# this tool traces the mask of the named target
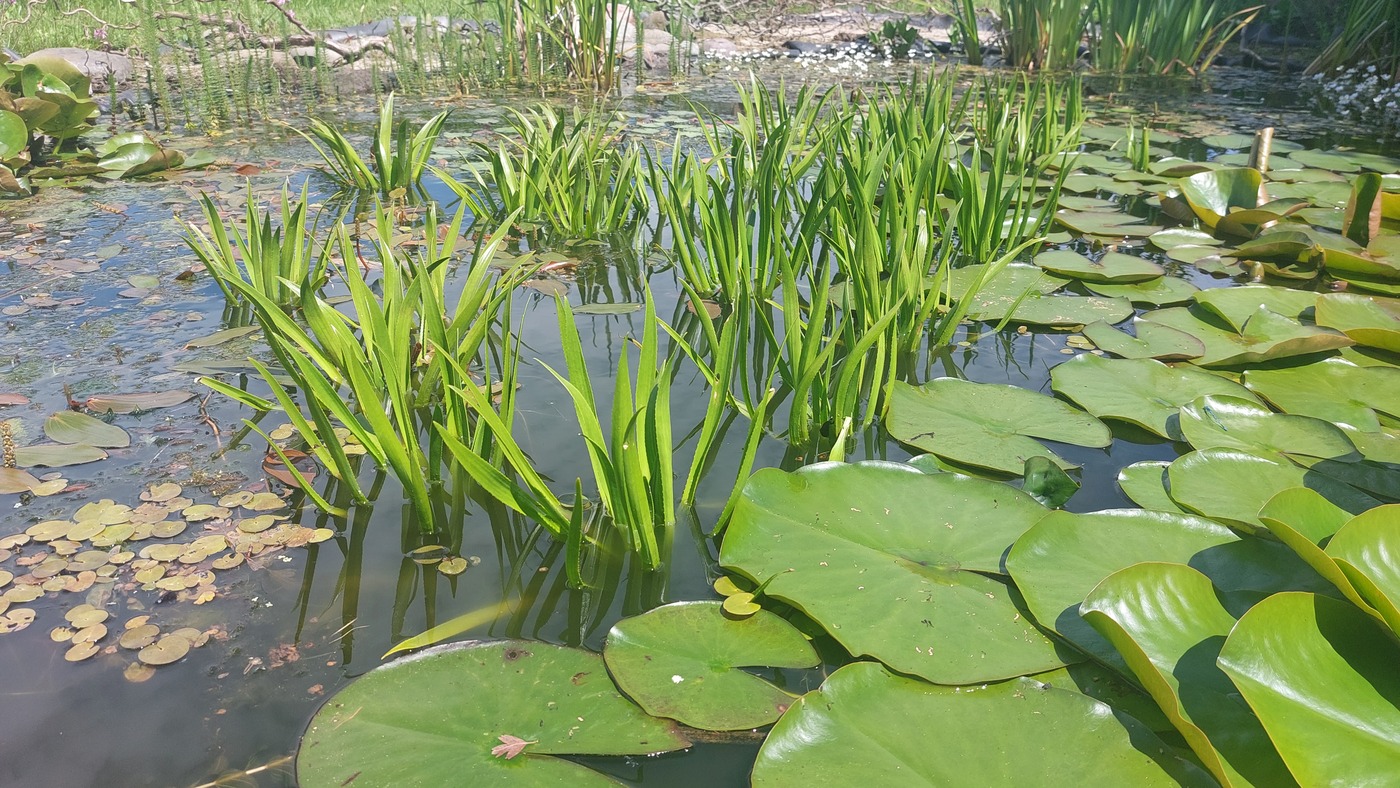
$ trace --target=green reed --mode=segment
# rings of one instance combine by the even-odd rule
[[[307,192],[305,185],[298,200],[292,200],[284,186],[280,202],[280,225],[274,225],[273,214],[259,210],[250,185],[247,191],[244,230],[222,218],[217,206],[207,194],[201,196],[201,206],[208,232],[189,222],[185,222],[185,242],[211,274],[230,306],[246,302],[240,290],[253,290],[284,311],[298,305],[302,285],[318,286],[324,276],[327,260],[325,256],[316,254],[308,220]],[[240,289],[231,285],[235,281],[243,283]]]
[[[421,189],[422,178],[429,165],[429,159],[449,112],[438,113],[415,130],[407,119],[395,120],[394,97],[391,93],[382,103],[368,161],[362,157],[350,139],[339,128],[315,118],[311,119],[311,135],[294,129],[310,142],[325,163],[332,178],[344,188],[377,193],[381,199],[405,196],[411,191]]]
[[[1263,5],[1240,9],[1237,4],[1223,0],[1158,0],[1149,4],[1131,0],[1095,0],[1094,7],[1097,34],[1093,43],[1094,61],[1096,68],[1121,72],[1170,73],[1176,71],[1195,73],[1209,68],[1224,46],[1258,15]]]
[[[1082,0],[1001,0],[1001,32],[1007,61],[1016,67],[1039,70],[1057,70],[1069,68],[1077,61],[1080,46],[1090,20],[1089,10]]]

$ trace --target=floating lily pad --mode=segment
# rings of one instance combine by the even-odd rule
[[[1287,288],[1262,285],[1251,285],[1239,287],[1214,288],[1197,292],[1194,300],[1205,309],[1220,317],[1238,332],[1243,333],[1247,322],[1262,308],[1280,316],[1295,319],[1312,310],[1317,300],[1317,293]]]
[[[126,414],[178,405],[194,397],[193,393],[181,390],[173,390],[164,392],[129,394],[116,394],[91,396],[84,405],[90,410],[97,413],[111,413]]]
[[[1141,683],[1170,718],[1204,765],[1225,785],[1285,786],[1295,783],[1262,726],[1248,708],[1236,701],[1238,690],[1214,660],[1237,620],[1223,607],[1209,578],[1191,567],[1176,563],[1140,563],[1114,573],[1099,584],[1080,607],[1082,617],[1117,648]]]
[[[130,445],[130,435],[120,427],[105,422],[86,414],[73,411],[64,411],[50,416],[44,424],[44,432],[52,440],[61,444],[83,444],[100,448],[124,448]]]
[[[1092,292],[1105,297],[1127,299],[1134,304],[1158,307],[1188,302],[1200,289],[1186,280],[1170,276],[1160,276],[1152,280],[1133,284],[1108,284],[1085,281],[1084,286]]]
[[[1276,494],[1289,488],[1306,487],[1315,490],[1337,506],[1354,513],[1378,506],[1381,502],[1353,487],[1322,474],[1305,469],[1277,456],[1230,449],[1207,449],[1189,453],[1172,462],[1168,470],[1171,498],[1186,509],[1227,523],[1246,532],[1257,531],[1263,527],[1257,513]]]
[[[143,648],[138,653],[138,659],[144,664],[152,666],[161,666],[171,664],[185,657],[191,649],[191,642],[183,637],[174,634],[163,637],[154,643]]]
[[[1183,438],[1174,420],[1180,408],[1203,394],[1213,394],[1255,400],[1245,387],[1223,378],[1188,366],[1171,367],[1151,359],[1109,359],[1092,355],[1083,355],[1052,368],[1051,377],[1053,388],[1099,418],[1110,418],[1130,423],[1163,437],[1175,440]]]
[[[1189,245],[1210,247],[1219,246],[1224,243],[1210,234],[1199,230],[1188,228],[1170,228],[1156,233],[1148,237],[1148,242],[1157,248],[1166,251],[1177,247]]]
[[[1356,516],[1343,525],[1330,540],[1326,549],[1327,556],[1334,560],[1346,578],[1370,607],[1379,612],[1380,617],[1392,631],[1400,630],[1400,570],[1393,558],[1400,550],[1400,503],[1371,509]]]
[[[1037,255],[1034,260],[1035,264],[1060,275],[1092,282],[1124,284],[1160,278],[1163,274],[1163,268],[1145,259],[1117,252],[1109,252],[1095,260],[1070,250],[1052,250]]]
[[[530,784],[616,785],[615,781],[574,762],[549,756],[560,755],[644,755],[680,749],[690,745],[670,724],[648,716],[618,693],[599,655],[539,642],[513,640],[459,643],[439,646],[366,673],[331,697],[312,720],[297,752],[296,775],[300,784],[309,788],[334,788],[356,782],[366,785]],[[514,743],[514,752],[498,748]]]
[[[1293,454],[1322,458],[1345,458],[1357,456],[1355,446],[1343,431],[1330,422],[1310,417],[1277,413],[1260,404],[1253,398],[1243,399],[1233,396],[1210,395],[1194,400],[1180,409],[1179,428],[1184,437],[1195,449],[1222,448]]]
[[[1400,300],[1349,293],[1331,293],[1320,296],[1316,303],[1316,320],[1318,324],[1339,330],[1359,344],[1400,353]]]
[[[1026,678],[983,687],[940,687],[893,674],[877,663],[859,662],[840,668],[817,690],[804,696],[772,729],[759,752],[751,777],[754,788],[807,788],[818,785],[977,785],[981,786],[1106,784],[1144,786],[1212,785],[1208,775],[1170,754],[1169,748],[1143,724],[1087,696]]]
[[[1327,586],[1326,582],[1284,545],[1274,541],[1240,535],[1221,524],[1193,515],[1124,508],[1079,515],[1061,511],[1046,516],[1017,541],[1006,558],[1006,564],[1035,620],[1130,679],[1135,677],[1115,648],[1078,615],[1080,605],[1107,576],[1143,561],[1187,564],[1209,576],[1221,593],[1227,608],[1237,615],[1269,593],[1298,588],[1317,590]]]
[[[854,464],[824,463],[788,473],[773,469],[759,470],[746,485],[722,544],[721,563],[758,583],[768,582],[765,595],[799,607],[853,654],[874,656],[899,671],[940,683],[959,684],[996,680],[1059,667],[1064,661],[1052,643],[1026,622],[1013,602],[1012,590],[1000,579],[1002,555],[1011,542],[1048,511],[1028,496],[1004,484],[947,473],[930,474],[896,463],[867,462]]]
[[[1145,238],[1164,229],[1159,225],[1146,224],[1144,220],[1121,212],[1078,211],[1061,210],[1056,213],[1056,220],[1062,225],[1082,235],[1116,239],[1127,238]],[[1103,188],[1110,190],[1123,187],[1110,179],[1104,179],[1110,185]]]
[[[1155,511],[1186,514],[1184,510],[1171,499],[1166,489],[1167,481],[1166,473],[1169,463],[1164,461],[1142,461],[1124,467],[1117,475],[1117,483],[1120,489],[1131,501],[1144,509]]]
[[[895,439],[964,465],[991,469],[1018,475],[1030,457],[1045,455],[1063,467],[1075,467],[1051,452],[1033,438],[1092,447],[1109,446],[1111,432],[1098,419],[1056,399],[1026,389],[1000,384],[981,384],[950,378],[940,378],[917,387],[897,381],[891,391],[886,427]]]
[[[801,632],[776,614],[761,610],[740,620],[726,616],[719,601],[673,603],[618,622],[609,633],[603,657],[618,686],[651,715],[675,719],[689,726],[706,730],[740,730],[760,727],[775,722],[797,697],[740,668],[747,667],[810,668],[820,663],[817,654]]]
[[[1206,352],[1193,363],[1209,367],[1236,366],[1330,350],[1350,345],[1353,341],[1338,332],[1301,325],[1298,321],[1261,308],[1245,321],[1243,331],[1235,331],[1220,318],[1198,307],[1173,307],[1144,314],[1142,320],[1167,326],[1194,336],[1204,344]]]
[[[1129,335],[1102,321],[1086,325],[1083,330],[1084,336],[1102,350],[1124,358],[1135,359],[1183,360],[1200,357],[1204,352],[1204,344],[1193,336],[1167,326],[1137,320],[1134,325],[1136,336]]]
[[[64,467],[89,463],[106,459],[108,455],[105,451],[92,446],[77,444],[72,445],[53,443],[16,448],[14,453],[15,463],[21,467]]]
[[[1310,416],[1353,427],[1364,432],[1378,432],[1383,424],[1400,427],[1400,369],[1384,367],[1363,367],[1341,359],[1327,359],[1287,369],[1247,370],[1244,375],[1244,385],[1282,411]]]
[[[1266,599],[1242,617],[1220,651],[1219,664],[1235,684],[1268,733],[1299,784],[1383,785],[1400,772],[1400,675],[1393,667],[1400,662],[1400,646],[1372,619],[1347,602],[1308,593],[1286,593]]]
[[[1247,168],[1223,168],[1189,176],[1181,180],[1181,194],[1199,219],[1208,227],[1214,228],[1220,220],[1236,208],[1255,208],[1258,204],[1262,177],[1258,170]]]

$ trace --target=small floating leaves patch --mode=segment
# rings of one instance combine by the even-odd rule
[[[297,752],[297,781],[308,788],[335,788],[353,783],[367,785],[533,784],[616,785],[615,781],[578,764],[552,755],[644,755],[681,749],[690,745],[670,723],[648,716],[616,691],[599,654],[533,641],[509,640],[447,644],[370,671],[332,696],[312,720]],[[520,739],[513,753],[497,749]]]
[[[761,748],[751,777],[754,788],[874,785],[1071,785],[1198,786],[1214,785],[1206,773],[1171,754],[1169,748],[1142,723],[1087,696],[1025,678],[984,687],[941,687],[894,675],[877,663],[857,662],[832,673],[820,690],[805,695],[776,725]]]
[[[765,595],[799,607],[853,654],[873,656],[900,671],[940,683],[961,684],[1002,679],[1057,667],[1065,663],[1055,646],[1024,619],[1003,579],[1002,556],[1013,541],[1048,511],[1028,496],[1004,484],[947,473],[926,474],[904,464],[865,462],[852,464],[824,463],[787,473],[774,469],[759,470],[748,482],[724,538],[721,563],[756,581],[770,579]]]
[[[938,378],[919,387],[896,381],[892,389],[886,426],[893,438],[958,463],[1020,475],[1028,458],[1044,455],[1063,467],[1075,467],[1039,444],[1034,438],[1090,447],[1108,446],[1112,437],[1107,427],[1098,419],[1050,396],[1008,385],[974,383],[952,378]]]
[[[819,664],[818,656],[801,632],[777,615],[763,610],[740,620],[726,616],[719,601],[673,603],[619,622],[608,635],[603,657],[617,685],[651,715],[675,719],[687,725],[706,730],[744,730],[772,724],[797,697],[739,668],[746,667],[810,668]]]

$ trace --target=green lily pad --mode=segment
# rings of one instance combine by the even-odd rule
[[[747,482],[724,538],[720,562],[757,583],[768,582],[765,595],[798,607],[854,655],[869,655],[900,671],[938,683],[961,684],[998,680],[1063,666],[1055,646],[1024,619],[1013,601],[1013,590],[1000,579],[1002,555],[1013,541],[1048,511],[1028,496],[1004,484],[947,473],[927,473],[900,463],[867,462],[851,464],[822,463],[789,474],[775,469],[760,470]]]
[[[125,430],[86,414],[73,411],[65,411],[49,416],[44,425],[44,432],[53,441],[63,444],[83,444],[100,448],[124,448],[130,446],[130,436]]]
[[[1174,421],[1179,409],[1201,395],[1208,394],[1254,399],[1245,387],[1223,378],[1188,366],[1172,367],[1150,359],[1111,359],[1085,354],[1057,366],[1051,372],[1052,385],[1055,391],[1072,400],[1095,416],[1127,422],[1165,438],[1180,440],[1182,436]]]
[[[1189,453],[1172,462],[1168,470],[1171,498],[1188,510],[1226,523],[1248,533],[1263,528],[1257,512],[1278,492],[1295,487],[1309,487],[1343,509],[1355,513],[1380,505],[1379,501],[1351,486],[1319,473],[1313,472],[1278,457],[1231,449],[1206,449]]]
[[[1220,448],[1252,450],[1322,458],[1355,458],[1358,452],[1346,433],[1330,422],[1310,417],[1277,413],[1260,404],[1253,398],[1243,399],[1232,396],[1211,395],[1199,398],[1183,406],[1180,411],[1178,425],[1183,436],[1196,449]]]
[[[1194,336],[1204,344],[1207,352],[1193,363],[1208,367],[1237,366],[1331,350],[1352,344],[1352,340],[1338,332],[1303,325],[1297,321],[1261,307],[1245,321],[1243,331],[1235,331],[1220,318],[1198,307],[1174,307],[1154,311],[1142,316],[1142,320],[1174,328]]]
[[[1342,153],[1314,150],[1293,151],[1287,154],[1292,160],[1307,167],[1322,169],[1340,173],[1353,173],[1358,172],[1362,169],[1361,165]]]
[[[1032,291],[1015,309],[1010,316],[1012,323],[1065,327],[1081,325],[1100,321],[1114,323],[1124,320],[1133,315],[1134,311],[1131,301],[1123,298],[1110,298],[1091,296],[1041,295]],[[1006,317],[1005,313],[994,316],[984,311],[977,319],[988,321],[998,321]]]
[[[1082,235],[1110,238],[1145,238],[1163,229],[1160,225],[1145,224],[1144,220],[1119,212],[1080,211],[1061,210],[1056,212],[1056,221],[1069,229]],[[1117,184],[1110,179],[1104,179],[1115,188],[1122,188],[1123,184]]]
[[[742,730],[765,726],[777,720],[797,697],[739,668],[746,667],[811,668],[820,663],[818,656],[801,632],[776,614],[762,610],[742,620],[726,617],[719,601],[673,603],[618,622],[609,633],[603,659],[618,686],[652,716],[673,718],[689,726],[706,730]]]
[[[773,727],[759,752],[752,774],[753,788],[808,788],[819,785],[1077,785],[1189,786],[1213,784],[1204,772],[1171,754],[1166,745],[1142,723],[1083,694],[1025,678],[984,687],[938,687],[893,674],[877,663],[859,662],[839,668],[818,690],[806,695]]]
[[[1050,294],[1062,287],[1070,281],[1054,275],[1034,265],[1010,264],[994,275],[988,275],[987,265],[974,265],[955,269],[951,272],[949,286],[954,298],[960,298],[977,280],[982,279],[982,286],[974,296],[968,310],[968,316],[973,319],[986,320],[996,320],[1006,315],[1025,294]]]
[[[1400,503],[1375,508],[1357,515],[1341,527],[1330,540],[1325,553],[1333,559],[1360,596],[1376,611],[1393,632],[1400,632],[1400,568],[1394,558],[1400,552]]]
[[[1359,608],[1371,614],[1378,620],[1384,619],[1364,600],[1335,560],[1325,552],[1325,547],[1338,530],[1351,519],[1352,515],[1329,501],[1316,491],[1306,488],[1290,488],[1275,494],[1259,511],[1259,519],[1270,532],[1302,558],[1322,577],[1331,583],[1349,600]]]
[[[1148,237],[1148,242],[1155,247],[1164,251],[1168,251],[1174,248],[1187,245],[1202,246],[1218,246],[1224,243],[1210,234],[1196,229],[1178,227],[1163,230]]]
[[[1326,359],[1308,364],[1285,369],[1246,370],[1243,381],[1245,386],[1277,408],[1289,413],[1311,416],[1355,428],[1364,432],[1379,432],[1382,424],[1400,427],[1400,369],[1383,367],[1363,367],[1341,359]]]
[[[1033,438],[1092,447],[1108,446],[1112,438],[1108,428],[1094,417],[1052,397],[1010,385],[981,384],[950,378],[940,378],[918,387],[899,381],[891,390],[886,426],[895,439],[964,465],[996,470],[1010,474],[1019,474],[1029,458],[1044,454],[1062,467],[1075,467],[1052,453]]]
[[[298,783],[309,788],[361,785],[535,784],[616,785],[615,781],[576,763],[551,755],[641,755],[677,750],[690,745],[671,724],[648,716],[617,692],[599,655],[539,642],[512,640],[441,645],[369,672],[333,695],[312,719],[299,747],[296,766]],[[514,752],[492,753],[515,740]]]
[[[64,467],[89,463],[106,459],[108,455],[102,449],[92,446],[80,444],[65,444],[52,443],[15,448],[15,465],[22,468],[37,467]]]
[[[1187,302],[1199,291],[1198,287],[1188,281],[1171,276],[1161,276],[1148,281],[1130,284],[1107,284],[1085,281],[1084,286],[1091,291],[1099,295],[1112,298],[1126,298],[1134,304],[1155,307],[1159,307]]]
[[[1316,304],[1316,322],[1320,325],[1339,330],[1359,344],[1400,353],[1400,300],[1349,293],[1330,293],[1318,297]]]
[[[1071,477],[1050,459],[1043,456],[1036,456],[1027,460],[1021,486],[1021,490],[1048,508],[1061,508],[1080,488],[1080,484]]]
[[[1102,321],[1086,325],[1082,333],[1099,348],[1107,352],[1124,358],[1133,359],[1185,360],[1199,357],[1205,352],[1204,344],[1193,336],[1172,328],[1154,323],[1134,320],[1135,336],[1131,336]]]
[[[1291,589],[1319,590],[1328,584],[1282,543],[1238,534],[1221,524],[1194,515],[1123,508],[1078,515],[1061,511],[1049,514],[1017,541],[1006,558],[1006,565],[1034,618],[1106,665],[1133,679],[1133,674],[1115,648],[1079,616],[1079,606],[1100,582],[1115,572],[1145,561],[1187,564],[1211,578],[1228,609],[1237,615],[1269,593]]]
[[[1099,259],[1094,260],[1071,250],[1062,249],[1043,252],[1035,257],[1034,264],[1060,275],[1091,282],[1126,284],[1161,278],[1164,272],[1161,267],[1145,259],[1117,252],[1108,252]]]
[[[27,150],[29,145],[29,131],[23,118],[13,112],[6,110],[0,110],[0,162],[10,159]]]
[[[1239,620],[1220,652],[1219,665],[1228,674],[1263,725],[1294,777],[1303,785],[1385,785],[1400,771],[1400,675],[1394,668],[1400,661],[1400,646],[1368,616],[1346,602],[1307,593],[1285,593],[1261,602]]]
[[[1262,177],[1258,170],[1247,168],[1223,168],[1189,176],[1181,180],[1181,194],[1196,215],[1207,227],[1214,228],[1220,220],[1235,208],[1255,208],[1258,204]]]
[[[1244,333],[1246,323],[1263,308],[1275,314],[1294,319],[1313,309],[1317,299],[1317,293],[1288,288],[1263,285],[1251,285],[1239,287],[1215,288],[1201,291],[1196,294],[1195,301],[1205,309],[1217,315],[1238,332]]]
[[[1236,247],[1228,253],[1239,259],[1277,261],[1289,263],[1310,262],[1315,255],[1320,257],[1321,251],[1312,235],[1304,230],[1279,227],[1269,229],[1255,238]]]
[[[1236,699],[1238,690],[1216,663],[1220,648],[1237,620],[1223,607],[1209,578],[1189,566],[1175,563],[1140,563],[1117,572],[1100,583],[1080,607],[1081,616],[1118,650],[1147,691],[1163,709],[1204,765],[1225,785],[1289,786],[1295,783],[1258,719]]]
[[[1184,514],[1188,514],[1171,499],[1168,493],[1166,471],[1170,463],[1163,461],[1141,461],[1127,466],[1120,470],[1116,480],[1120,489],[1129,500],[1146,510]]]

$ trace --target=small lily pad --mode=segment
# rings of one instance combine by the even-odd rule
[[[186,638],[174,635],[167,635],[151,645],[142,648],[138,654],[138,658],[142,663],[152,666],[161,666],[171,664],[185,657],[191,649],[191,643]]]
[[[1145,259],[1117,252],[1109,252],[1095,260],[1070,250],[1053,250],[1037,255],[1034,260],[1035,264],[1060,275],[1098,283],[1123,284],[1145,281],[1160,278],[1164,273],[1161,267]]]

